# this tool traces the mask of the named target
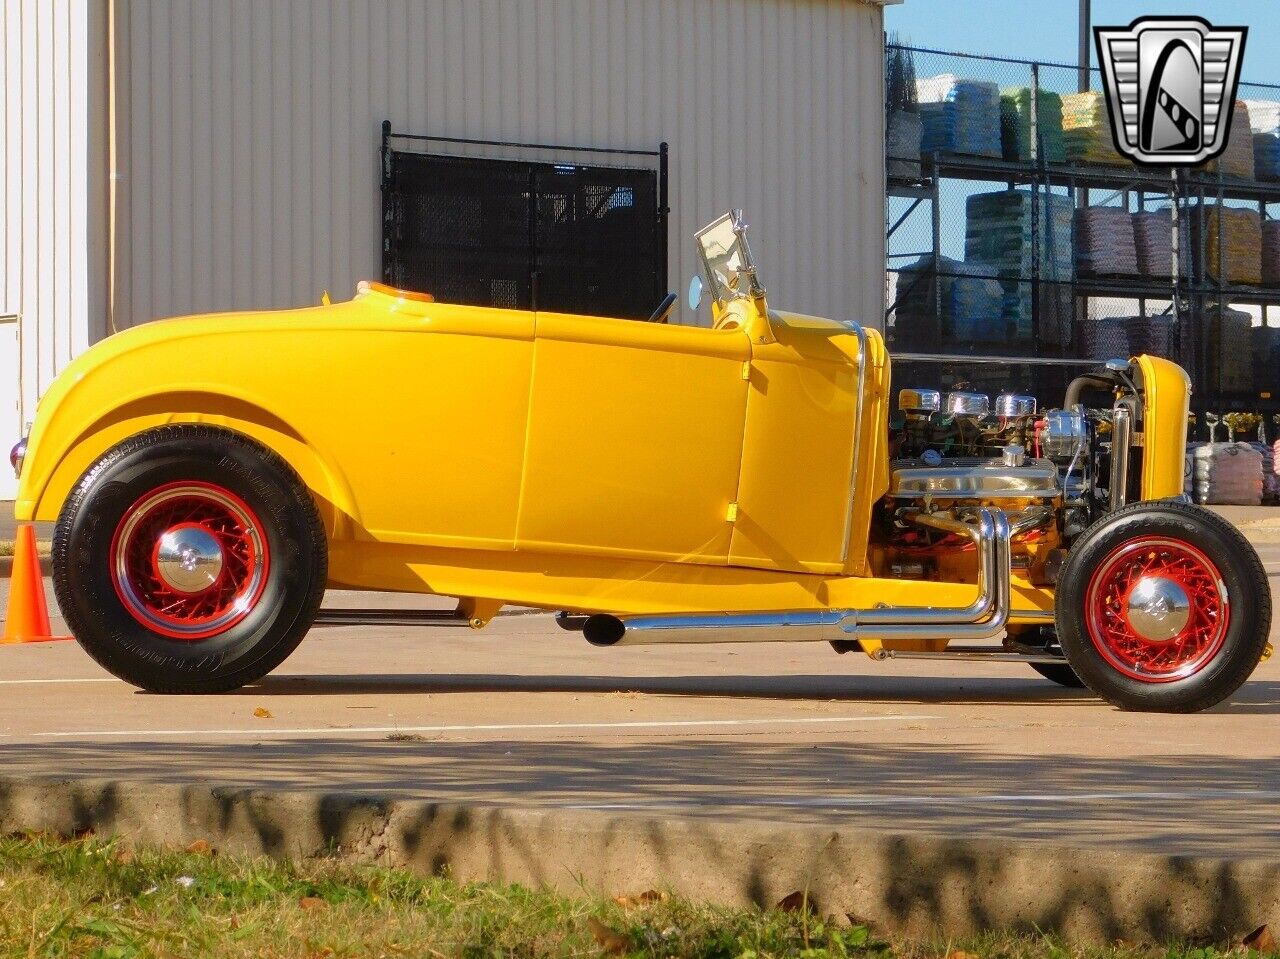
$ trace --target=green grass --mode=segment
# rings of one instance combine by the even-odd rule
[[[712,907],[633,889],[625,901],[562,896],[545,890],[417,876],[405,871],[320,861],[297,865],[195,852],[128,851],[116,843],[90,838],[73,841],[28,835],[0,839],[0,956],[83,957],[307,957],[382,956],[513,957],[629,955],[671,957],[867,957],[871,959],[926,959],[964,951],[980,959],[1095,957],[1102,959],[1209,959],[1222,954],[1212,949],[1125,947],[1097,950],[1074,950],[1044,937],[996,935],[965,943],[905,943],[880,940],[864,927],[824,920],[803,910],[766,912]]]

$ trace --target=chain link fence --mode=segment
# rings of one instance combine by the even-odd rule
[[[1141,353],[1169,357],[1189,370],[1195,411],[1280,413],[1280,139],[1280,87],[1241,83],[1228,146],[1223,156],[1199,169],[1172,172],[1137,167],[1115,150],[1099,72],[1068,65],[952,53],[890,43],[887,48],[888,304],[885,327],[892,351],[908,355],[897,363],[897,383],[1030,391],[1044,403],[1059,404],[1067,381],[1086,363]],[[1000,365],[964,357],[1010,357]]]

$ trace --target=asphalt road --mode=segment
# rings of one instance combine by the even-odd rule
[[[281,670],[254,687],[218,697],[162,697],[141,693],[107,676],[73,643],[0,648],[0,771],[7,775],[97,776],[353,790],[460,801],[811,821],[1149,848],[1188,854],[1280,855],[1280,655],[1265,663],[1232,702],[1197,716],[1127,714],[1110,708],[1086,693],[1062,690],[1018,664],[872,662],[859,654],[837,655],[824,645],[592,648],[542,615],[502,615],[488,630],[317,628]],[[1280,539],[1259,546],[1275,586],[1280,582]],[[363,605],[369,597],[335,593],[329,603]],[[423,599],[396,596],[385,601],[409,606]]]

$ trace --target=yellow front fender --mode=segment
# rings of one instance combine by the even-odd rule
[[[200,423],[225,427],[251,437],[284,457],[312,492],[330,536],[346,535],[350,519],[358,522],[355,499],[343,471],[326,451],[322,440],[272,408],[273,403],[226,382],[212,384],[190,374],[204,365],[191,359],[222,351],[216,333],[175,334],[175,328],[164,322],[117,335],[85,354],[62,374],[42,400],[29,442],[20,480],[14,515],[21,521],[54,521],[75,483],[96,460],[121,441],[152,428],[175,423]],[[121,383],[138,385],[134,391],[120,395]]]

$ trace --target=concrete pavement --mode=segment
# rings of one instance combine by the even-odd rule
[[[1194,717],[1115,712],[1086,693],[1063,690],[1016,664],[871,662],[857,653],[838,657],[825,645],[592,648],[542,615],[505,615],[481,633],[441,629],[317,628],[282,669],[252,688],[218,697],[159,697],[138,692],[106,675],[72,643],[0,649],[0,770],[5,776],[56,775],[340,790],[504,806],[581,809],[719,819],[731,814],[786,823],[862,824],[934,834],[1003,837],[1185,854],[1280,856],[1280,656],[1264,664],[1233,701]],[[1275,586],[1280,576],[1280,543],[1259,545]],[[361,605],[364,597],[334,592],[329,603]],[[393,597],[396,604],[422,603],[419,597]]]

